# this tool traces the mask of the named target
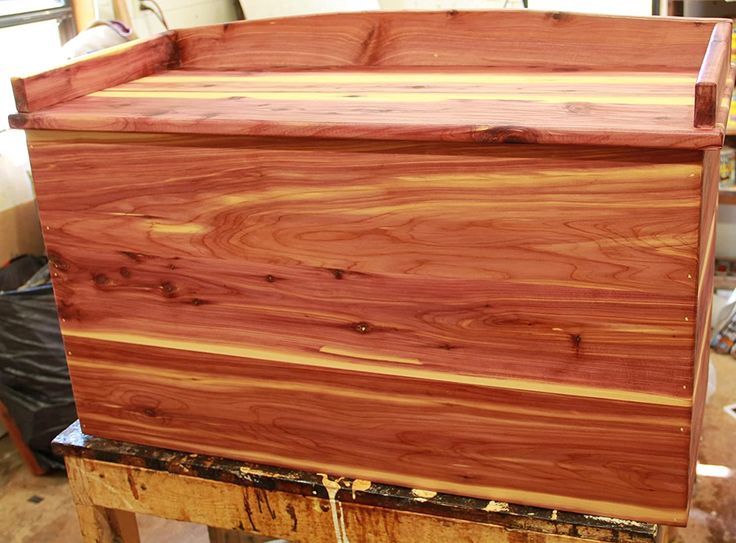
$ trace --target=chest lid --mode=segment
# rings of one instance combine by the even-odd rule
[[[12,81],[19,113],[10,117],[15,128],[374,139],[391,140],[617,145],[652,147],[702,148],[721,145],[733,86],[730,52],[731,21],[715,19],[635,18],[503,10],[479,12],[385,12],[325,15],[242,22],[173,31],[95,54],[50,71]]]

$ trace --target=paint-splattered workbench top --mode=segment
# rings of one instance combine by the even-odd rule
[[[409,543],[402,537],[409,533],[412,541],[454,541],[480,535],[485,540],[501,543],[532,541],[543,543],[652,543],[662,541],[664,527],[646,523],[457,496],[342,477],[337,474],[315,473],[235,461],[219,457],[186,453],[94,437],[83,433],[77,420],[53,441],[54,452],[72,460],[69,472],[73,486],[85,487],[86,500],[103,503],[118,499],[133,511],[204,523],[208,519],[215,527],[231,521],[231,527],[250,533],[281,537],[293,541],[323,541],[322,534],[328,532],[326,540],[338,543],[372,541]],[[184,495],[190,490],[185,483],[196,479],[215,488],[220,501],[200,507],[177,501],[171,485],[158,489],[147,476],[164,476],[183,475],[177,487]],[[110,469],[123,471],[127,475],[119,487]],[[335,513],[337,539],[330,539]],[[227,498],[239,494],[236,502]],[[166,477],[170,481],[177,482],[177,477]],[[106,479],[102,485],[94,485],[102,479]],[[416,522],[418,513],[424,522]],[[231,492],[237,486],[241,492]]]

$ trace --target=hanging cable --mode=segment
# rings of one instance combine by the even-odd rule
[[[139,4],[141,11],[149,11],[153,13],[159,20],[166,30],[169,30],[169,27],[164,15],[163,11],[160,6],[156,0],[141,0]]]

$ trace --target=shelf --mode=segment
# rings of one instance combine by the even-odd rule
[[[719,189],[719,203],[722,205],[736,205],[736,186],[735,188],[725,189]]]
[[[736,289],[736,276],[715,276],[714,281],[714,289]]]

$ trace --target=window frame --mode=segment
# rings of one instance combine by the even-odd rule
[[[7,15],[0,15],[0,29],[16,26],[51,20],[57,20],[59,23],[59,31],[62,44],[72,38],[76,33],[71,0],[63,0],[63,5],[58,7],[23,12],[19,12]]]

